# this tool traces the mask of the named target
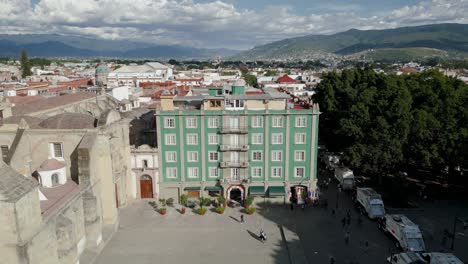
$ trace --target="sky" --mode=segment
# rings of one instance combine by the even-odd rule
[[[97,38],[146,42],[157,44],[171,44],[204,48],[219,48],[244,49],[282,39],[312,34],[331,34],[354,28],[365,30],[370,29],[381,29],[439,23],[468,23],[468,0],[298,0],[220,0],[216,1],[202,0],[0,0],[0,34],[46,34],[50,33]]]

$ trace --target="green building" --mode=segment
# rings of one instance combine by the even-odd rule
[[[176,199],[184,192],[190,197],[205,197],[223,195],[230,201],[242,202],[247,194],[265,197],[279,197],[301,203],[308,197],[314,199],[316,195],[317,169],[317,148],[319,113],[318,105],[300,104],[294,102],[290,96],[275,89],[263,89],[247,88],[241,85],[221,88],[200,88],[190,90],[187,94],[166,92],[161,95],[161,104],[156,111],[157,138],[159,153],[159,197]]]

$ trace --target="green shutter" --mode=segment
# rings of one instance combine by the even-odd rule
[[[271,186],[268,188],[268,192],[269,196],[285,196],[285,191],[284,186]]]
[[[252,186],[250,187],[249,188],[249,194],[252,195],[265,195],[264,187],[262,186]]]

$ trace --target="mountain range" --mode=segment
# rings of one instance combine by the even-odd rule
[[[96,39],[73,36],[68,36],[53,34],[26,34],[12,35],[0,34],[0,56],[18,56],[23,48],[27,50],[29,56],[34,57],[113,57],[143,59],[167,59],[171,58],[178,59],[203,59],[212,58],[218,56],[224,57],[231,56],[239,52],[238,50],[222,49],[204,49],[174,45],[157,45],[149,43],[125,41],[126,40],[108,40]]]
[[[239,53],[234,57],[237,59],[253,60],[276,59],[311,59],[329,56],[331,57],[349,55],[372,50],[381,49],[385,49],[391,53],[406,48],[427,48],[451,52],[466,54],[468,53],[468,24],[434,24],[429,25],[391,29],[377,30],[361,30],[353,29],[343,32],[330,35],[311,35],[300,37],[286,39],[254,47],[253,49]]]

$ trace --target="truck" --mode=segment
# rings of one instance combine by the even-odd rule
[[[360,207],[362,213],[367,214],[370,219],[375,219],[384,217],[385,213],[384,204],[380,194],[371,188],[357,188],[356,191],[355,201],[357,206]]]
[[[427,253],[407,252],[395,254],[387,258],[387,263],[392,264],[464,264],[461,260],[454,255],[450,253],[445,253],[431,252]]]
[[[355,184],[354,176],[353,171],[348,168],[344,167],[336,167],[334,173],[335,178],[339,183],[340,184],[342,189],[345,190],[351,190],[354,188]]]
[[[422,234],[418,226],[407,217],[405,215],[397,214],[387,214],[379,222],[379,227],[385,232],[391,235],[395,239],[397,248],[402,248],[404,251],[421,252],[425,251],[425,245]]]

